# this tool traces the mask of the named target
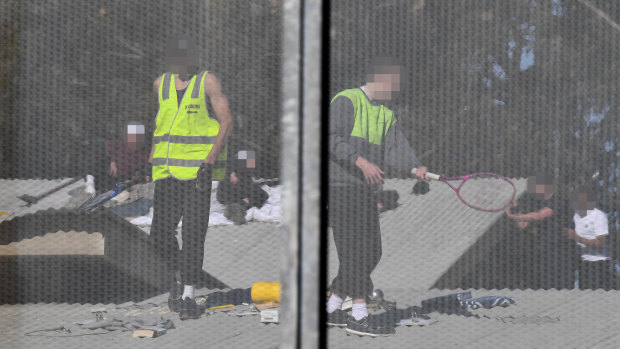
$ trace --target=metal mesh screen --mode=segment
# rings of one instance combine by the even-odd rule
[[[605,332],[618,317],[608,305],[618,302],[618,197],[620,121],[618,105],[620,9],[616,3],[602,0],[444,0],[330,1],[323,4],[329,11],[319,24],[320,1],[265,0],[245,1],[204,0],[176,1],[4,1],[0,2],[0,275],[0,327],[6,335],[0,343],[12,347],[208,346],[311,347],[323,337],[330,348],[375,347],[377,343],[345,334],[376,334],[346,316],[360,316],[359,305],[345,311],[344,320],[324,314],[323,291],[315,282],[324,262],[330,294],[365,301],[369,315],[379,323],[400,324],[379,346],[476,347],[614,347],[614,336]],[[204,243],[202,275],[196,291],[197,296],[231,288],[248,298],[254,281],[282,281],[284,289],[279,325],[259,323],[261,315],[248,305],[210,309],[197,320],[180,321],[167,302],[169,292],[161,274],[177,259],[160,251],[147,224],[135,223],[135,217],[157,220],[157,200],[175,213],[168,237],[182,248],[200,216],[178,209],[206,204],[181,184],[163,193],[143,183],[100,208],[83,214],[78,207],[89,198],[84,178],[94,167],[115,173],[103,145],[108,140],[122,141],[129,121],[145,126],[146,145],[152,144],[158,105],[152,82],[166,70],[164,43],[173,35],[186,34],[199,45],[200,67],[218,76],[235,126],[228,141],[229,167],[255,162],[251,181],[268,194],[268,210],[248,211],[244,199],[228,206],[216,200],[221,190],[212,187],[211,207],[227,225],[209,227]],[[516,189],[515,205],[497,213],[482,212],[462,203],[453,188],[440,181],[418,181],[401,164],[424,166],[431,172],[452,177],[487,171],[509,177]],[[401,64],[399,97],[387,101],[382,94],[395,87],[393,77],[369,87],[369,66],[378,55],[397,59],[381,68]],[[176,327],[159,339],[134,339],[125,331],[134,319],[161,318],[174,320]],[[594,191],[597,210],[590,224],[575,214],[571,199],[582,185]],[[370,126],[359,105],[376,107],[381,110]],[[115,182],[96,181],[99,194],[115,187]],[[94,330],[83,327],[103,318],[112,323]],[[539,176],[540,194],[525,178]],[[395,75],[393,70],[371,70],[374,75]],[[350,88],[343,102],[331,98]],[[327,253],[317,262],[320,240]],[[410,147],[419,161],[406,154],[398,151]],[[322,48],[318,26],[326,25]],[[373,185],[363,183],[372,177],[385,179]],[[320,232],[319,218],[330,228]],[[326,328],[324,320],[344,328]],[[319,108],[318,84],[324,87]]]
[[[223,82],[224,91],[230,97],[231,107],[238,129],[234,138],[249,141],[262,153],[263,170],[271,177],[277,177],[279,145],[277,141],[279,97],[279,4],[270,2],[256,2],[248,4],[205,1],[175,2],[128,3],[103,2],[81,4],[60,1],[52,3],[15,4],[5,6],[14,8],[10,22],[7,10],[6,29],[7,41],[7,48],[7,59],[17,60],[13,69],[6,68],[15,78],[3,80],[8,84],[12,81],[17,98],[14,103],[15,112],[21,116],[11,124],[15,139],[14,162],[10,167],[14,177],[53,177],[61,175],[71,175],[84,170],[80,165],[80,148],[96,137],[111,138],[118,137],[127,121],[134,119],[152,125],[157,106],[152,95],[152,81],[165,69],[164,44],[173,34],[186,33],[201,44],[201,65],[218,75]]]
[[[279,325],[261,323],[260,314],[251,306],[250,289],[256,281],[280,282],[283,251],[278,224],[281,220],[280,159],[282,1],[97,1],[81,2],[61,1],[1,1],[0,8],[0,227],[2,237],[0,247],[0,308],[2,333],[14,333],[2,340],[0,346],[17,348],[102,347],[144,346],[149,347],[275,347],[281,340]],[[137,150],[148,155],[153,140],[159,103],[153,82],[170,68],[165,60],[167,41],[177,35],[186,35],[198,45],[199,69],[189,71],[190,77],[204,69],[218,78],[233,121],[233,131],[227,141],[228,162],[218,164],[227,168],[228,176],[220,182],[233,183],[231,173],[236,171],[238,180],[253,185],[245,203],[241,189],[230,188],[231,203],[222,201],[214,184],[212,191],[195,196],[194,180],[178,181],[179,186],[162,199],[156,187],[162,182],[137,184],[93,211],[80,212],[79,207],[89,197],[86,176],[94,174],[96,194],[108,195],[122,179],[121,166],[134,167],[131,160],[117,164],[118,177],[104,181],[112,172],[115,150],[107,142],[123,142],[129,130],[140,130],[144,124],[145,146]],[[154,221],[159,216],[174,221],[163,234],[183,251],[194,245],[204,256],[195,264],[203,270],[195,286],[195,299],[213,293],[235,290],[226,300],[237,305],[235,309],[250,312],[239,317],[225,313],[232,308],[206,310],[199,319],[182,321],[167,300],[172,284],[165,286],[166,274],[174,261],[184,258],[163,249],[148,224],[128,223],[136,217],[149,218],[149,207],[154,208]],[[160,316],[175,323],[162,338],[140,340],[132,338],[133,321],[151,317],[159,320],[141,325],[165,325]],[[210,226],[204,240],[191,238],[191,231],[203,230],[209,212],[189,213],[188,207],[204,207],[211,196]],[[210,90],[206,99],[209,117],[222,119],[213,97],[222,98]],[[83,320],[89,323],[103,319],[116,325],[90,330],[83,327]],[[175,278],[186,279],[186,271],[179,270]],[[170,212],[158,213],[158,207],[166,206]],[[25,194],[34,201],[22,201]],[[145,156],[133,160],[146,162]]]
[[[387,158],[372,151],[375,146],[396,147],[389,139],[360,141],[366,129],[385,130],[389,117],[372,119],[369,106],[353,93],[334,99],[330,108],[330,166],[339,170],[330,171],[330,209],[349,213],[336,216],[329,238],[329,279],[332,291],[344,297],[364,298],[363,294],[350,294],[354,289],[380,288],[403,306],[418,305],[422,298],[461,289],[478,290],[478,294],[511,294],[511,290],[522,289],[521,298],[527,306],[545,308],[534,296],[550,289],[618,288],[615,259],[618,254],[618,128],[617,68],[620,8],[613,2],[590,0],[506,1],[393,1],[331,1],[329,35],[329,100],[344,90],[365,87],[364,94],[374,104],[393,109],[397,128],[404,134],[421,163],[432,172],[452,177],[486,171],[510,177],[517,187],[517,207],[510,208],[512,218],[505,213],[483,213],[466,207],[446,184],[432,180],[427,194],[414,179],[384,179],[383,194],[368,194],[382,190],[361,184],[377,174],[368,164],[354,162],[365,156],[385,171],[384,178],[394,177]],[[592,284],[590,265],[579,256],[584,252],[564,228],[575,229],[573,208],[569,205],[571,194],[582,184],[596,191],[598,207],[608,219],[609,234],[604,237],[611,253],[600,252],[609,261],[598,264],[605,275]],[[540,336],[521,339],[509,335],[507,341],[475,340],[466,333],[479,327],[464,321],[452,329],[434,332],[440,337],[432,337],[429,330],[398,326],[392,345],[402,345],[518,347],[539,345]],[[406,69],[399,79],[405,86],[398,99],[383,102],[373,94],[386,86],[370,88],[366,70],[375,57],[388,55],[398,58]],[[527,190],[526,177],[545,172],[555,181],[553,195],[537,201]],[[339,328],[328,330],[330,347],[345,347],[350,340]],[[377,214],[359,203],[365,200],[378,201],[381,210],[390,207],[379,215],[380,229],[368,216]],[[538,216],[543,206],[555,210],[553,216]],[[383,200],[397,193],[398,207]],[[344,109],[355,123],[339,117]],[[557,335],[550,343],[560,343],[564,337]],[[358,178],[342,180],[342,172]],[[368,274],[374,283],[366,282]]]

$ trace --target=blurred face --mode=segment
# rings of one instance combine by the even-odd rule
[[[400,66],[386,66],[377,70],[380,72],[367,76],[367,84],[374,92],[374,99],[378,100],[387,101],[395,99],[400,94],[401,88],[401,76],[400,74],[401,70]]]
[[[183,80],[187,78],[189,71],[199,66],[199,61],[198,50],[195,44],[191,38],[183,36],[176,36],[169,41],[166,48],[166,61],[171,72],[175,74],[179,74],[179,77]]]
[[[239,172],[244,173],[252,172],[256,167],[256,156],[255,151],[249,150],[242,150],[237,153],[237,168]]]
[[[130,149],[135,150],[143,146],[145,139],[145,134],[144,125],[127,125],[126,141]]]
[[[577,193],[571,202],[573,209],[578,212],[584,213],[589,210],[593,210],[596,207],[596,203],[594,199],[588,196],[588,194],[583,192],[579,192],[581,193]]]
[[[527,189],[528,193],[534,195],[538,199],[543,199],[548,196],[552,194],[554,190],[554,184],[544,183],[550,180],[547,178],[537,178],[536,176],[528,177],[528,187]]]

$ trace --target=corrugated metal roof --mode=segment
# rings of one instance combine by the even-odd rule
[[[384,189],[398,190],[400,206],[393,210],[382,213],[380,217],[383,254],[380,262],[372,275],[373,282],[379,287],[395,287],[425,289],[431,288],[440,277],[505,213],[502,212],[492,213],[475,210],[463,204],[452,189],[444,183],[430,182],[430,191],[424,195],[410,194],[414,183],[410,180],[393,179],[385,182]],[[329,271],[330,281],[336,275],[338,263],[334,242],[330,232],[329,243]],[[513,179],[519,197],[526,189],[526,179]]]
[[[482,236],[485,232],[503,213],[491,213],[476,211],[462,204],[451,189],[443,183],[430,182],[430,192],[422,196],[411,195],[412,180],[388,180],[384,188],[398,190],[400,197],[400,206],[395,210],[381,214],[381,224],[383,240],[383,258],[373,274],[373,279],[378,287],[430,288],[461,255]],[[252,223],[241,226],[210,227],[205,244],[205,256],[203,268],[231,287],[246,287],[253,282],[263,280],[279,281],[283,252],[280,231],[276,224],[262,223]],[[68,203],[71,197],[67,193],[72,189],[83,184],[80,180],[30,207],[19,207],[22,203],[16,196],[26,193],[33,195],[39,194],[57,185],[61,181],[33,180],[0,180],[0,189],[5,206],[17,205],[15,216],[20,216],[52,207],[59,208]],[[337,258],[331,237],[329,241],[330,263],[330,280],[337,269]],[[525,180],[515,180],[518,192],[522,193],[525,187]],[[55,210],[47,210],[51,214]]]
[[[471,290],[473,297],[480,297],[490,295],[513,296],[517,303],[506,308],[480,309],[471,311],[476,317],[431,313],[430,317],[439,322],[425,327],[398,327],[395,336],[373,340],[346,335],[342,329],[329,329],[328,334],[329,348],[374,348],[378,347],[395,348],[529,348],[617,348],[619,341],[617,327],[620,317],[614,306],[620,299],[620,291],[540,290],[531,290]],[[422,299],[463,291],[398,289],[384,290],[387,298],[395,299],[401,305],[418,305]]]
[[[231,287],[248,287],[255,281],[279,281],[283,252],[280,229],[277,224],[271,223],[251,222],[240,226],[218,226],[210,227],[207,233],[203,269]],[[97,231],[97,226],[112,224],[106,220],[116,217],[108,212],[105,214],[101,211],[84,214],[64,208],[71,200],[70,191],[84,184],[84,181],[78,181],[40,201],[30,207],[16,197],[23,194],[38,195],[70,179],[54,180],[0,180],[0,210],[14,213],[9,216],[0,216],[0,242],[8,243],[59,231],[79,230],[91,233]],[[148,235],[151,227],[139,227]],[[118,217],[114,221],[129,226]]]
[[[398,327],[396,335],[386,338],[372,339],[346,335],[342,329],[328,329],[329,348],[403,347],[450,348],[616,348],[618,341],[616,326],[620,318],[614,307],[620,299],[620,291],[540,290],[505,290],[470,290],[474,297],[493,295],[513,296],[517,303],[506,308],[472,310],[473,317],[432,313],[431,317],[439,322],[425,327]],[[424,299],[461,291],[428,289],[459,256],[471,246],[500,215],[474,211],[460,203],[450,188],[440,183],[431,183],[431,191],[423,196],[410,195],[411,181],[391,180],[386,183],[386,189],[393,188],[399,190],[401,207],[381,215],[383,238],[383,258],[373,277],[376,286],[383,289],[388,300],[396,300],[399,307],[418,305]],[[175,314],[171,315],[177,328],[159,339],[134,340],[128,332],[72,338],[25,337],[24,333],[38,329],[57,327],[62,321],[66,323],[90,317],[90,310],[101,305],[53,304],[0,305],[0,326],[4,335],[2,343],[14,348],[87,347],[169,347],[173,345],[221,347],[275,347],[279,342],[279,325],[262,325],[256,315],[240,318],[223,314],[210,315],[195,321],[180,322]],[[281,255],[280,232],[276,224],[252,223],[241,226],[211,227],[207,235],[204,268],[218,278],[234,287],[248,287],[255,281],[278,279]],[[333,245],[330,251],[330,275],[334,272],[337,262]],[[164,303],[167,295],[163,294],[138,304]],[[523,191],[525,181],[517,181],[518,190]],[[104,305],[112,310],[117,305]]]
[[[221,226],[209,227],[205,244],[205,253],[203,268],[216,278],[233,288],[243,288],[250,287],[253,282],[262,281],[281,281],[281,269],[284,262],[284,248],[281,237],[281,231],[278,225],[273,223],[251,222],[245,225],[235,226]]]
[[[395,336],[373,339],[367,337],[347,336],[343,328],[328,329],[328,347],[337,349],[344,348],[509,348],[618,348],[617,324],[620,320],[620,315],[614,308],[620,298],[620,291],[538,290],[470,290],[474,297],[493,295],[513,296],[517,303],[506,308],[480,309],[471,311],[475,316],[452,315],[431,313],[430,317],[438,322],[424,327],[398,327]],[[137,308],[130,303],[101,305],[57,304],[44,304],[0,305],[0,326],[3,334],[2,345],[13,348],[112,348],[140,347],[157,348],[181,347],[274,348],[280,341],[280,325],[263,325],[257,316],[238,317],[221,313],[205,316],[198,320],[179,321],[177,314],[164,314],[175,322],[176,329],[170,330],[163,338],[134,340],[129,332],[115,332],[103,335],[68,338],[28,337],[23,334],[35,330],[58,327],[63,322],[68,328],[76,328],[75,321],[92,318],[91,309],[104,307],[110,313]],[[384,289],[387,299],[396,300],[399,306],[419,305],[422,300],[463,290],[422,290],[402,289]],[[163,306],[159,311],[166,312],[166,294],[137,303],[147,309],[152,309],[154,304]],[[197,294],[206,294],[207,290],[198,290]]]
[[[3,335],[1,347],[37,349],[60,348],[66,349],[77,348],[183,348],[270,348],[279,343],[280,333],[280,326],[261,324],[258,316],[239,317],[218,313],[203,317],[197,320],[180,321],[176,313],[168,313],[167,304],[167,293],[138,303],[145,310],[141,310],[132,303],[114,304],[69,304],[45,303],[12,305],[0,305],[0,329]],[[166,335],[153,339],[134,339],[131,332],[114,331],[108,334],[66,338],[30,337],[23,334],[37,330],[55,328],[63,324],[77,334],[87,333],[78,327],[74,322],[94,318],[91,310],[97,308],[106,308],[108,316],[112,314],[127,314],[133,311],[137,315],[160,314],[172,320],[176,328],[169,330]],[[210,292],[206,289],[196,290],[197,296]],[[160,305],[159,310],[153,305]],[[53,335],[58,333],[47,333]]]

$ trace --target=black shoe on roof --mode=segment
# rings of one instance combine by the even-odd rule
[[[199,307],[194,298],[184,298],[181,302],[179,312],[179,316],[180,320],[197,319],[201,316],[204,311],[201,307]]]
[[[169,296],[168,301],[169,312],[179,312],[181,308],[182,302],[181,296],[176,297],[178,298],[173,298]]]
[[[168,309],[173,313],[178,313],[181,308],[181,304],[184,301],[180,298],[183,294],[183,285],[175,281],[173,286],[170,288],[170,292],[168,295]]]
[[[225,213],[225,217],[230,220],[236,225],[241,225],[246,223],[245,216],[247,211],[241,204],[237,203],[233,203],[226,206]]]
[[[359,336],[368,336],[372,337],[385,336],[389,336],[395,333],[395,326],[384,321],[376,321],[376,318],[373,322],[373,317],[368,316],[356,321],[352,316],[347,323],[345,331],[351,334],[355,334]]]
[[[331,327],[346,327],[349,319],[353,319],[349,314],[344,311],[340,309],[336,309],[334,312],[330,313],[327,314],[327,325]]]
[[[183,285],[177,282],[175,282],[173,287],[171,289],[169,295],[168,301],[168,305],[170,312],[179,312],[182,303]]]

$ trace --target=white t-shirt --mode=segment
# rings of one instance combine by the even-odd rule
[[[595,209],[586,211],[586,216],[582,217],[576,212],[574,216],[575,230],[577,236],[583,238],[592,240],[602,235],[608,235],[608,220],[606,214],[600,210],[595,208]],[[607,246],[601,247],[588,246],[582,243],[576,242],[581,249],[581,258],[585,261],[598,261],[610,259]]]

